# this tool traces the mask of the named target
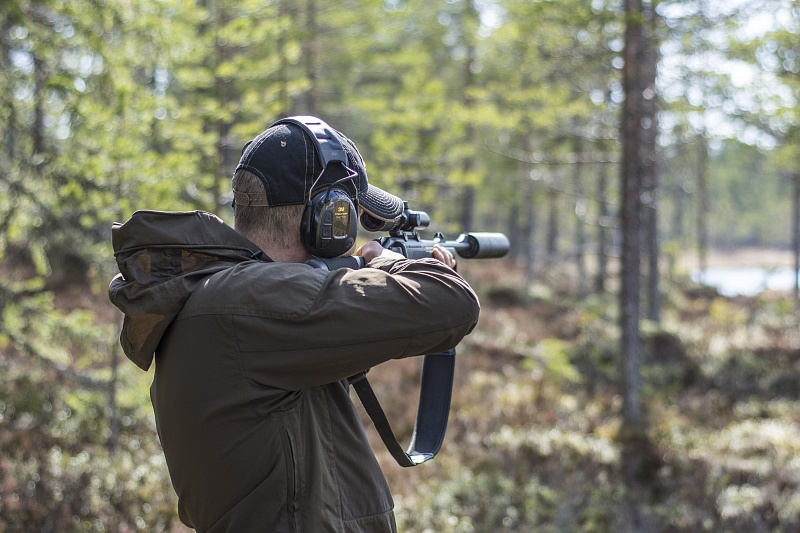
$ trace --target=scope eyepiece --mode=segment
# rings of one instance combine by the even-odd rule
[[[360,217],[361,224],[364,229],[371,232],[376,232],[389,231],[395,223],[395,220],[386,221],[373,216],[366,212],[363,212]]]
[[[423,229],[428,227],[430,223],[430,217],[426,212],[420,211],[414,211],[408,208],[407,202],[404,202],[404,212],[396,219],[387,221],[373,216],[365,211],[360,217],[361,226],[366,230],[372,232],[381,232],[386,231],[391,232],[414,231],[418,229]]]

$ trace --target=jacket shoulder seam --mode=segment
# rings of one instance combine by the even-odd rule
[[[282,320],[299,320],[309,314],[319,299],[324,287],[329,281],[332,276],[328,275],[316,283],[315,293],[309,297],[301,308],[290,311],[279,311],[227,303],[215,304],[209,302],[191,309],[191,298],[174,320],[179,320],[199,316],[226,314],[259,317]]]

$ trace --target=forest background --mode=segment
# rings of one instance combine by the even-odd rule
[[[147,395],[151,377],[123,359],[117,340],[121,318],[107,300],[106,288],[115,271],[109,228],[138,209],[209,210],[231,222],[229,179],[242,145],[277,118],[293,114],[318,115],[355,140],[366,160],[371,180],[432,215],[431,231],[504,231],[513,245],[509,258],[459,264],[483,300],[481,324],[462,344],[448,436],[437,460],[409,471],[395,466],[376,438],[375,447],[394,491],[400,530],[421,532],[552,531],[797,531],[800,527],[800,342],[795,292],[730,298],[688,280],[687,261],[702,271],[714,250],[773,249],[798,257],[800,8],[793,0],[431,0],[241,0],[2,0],[0,9],[0,531],[182,531]],[[410,437],[415,406],[395,399],[414,397],[420,373],[416,360],[395,362],[373,371],[378,395],[390,399],[388,412],[402,438]]]

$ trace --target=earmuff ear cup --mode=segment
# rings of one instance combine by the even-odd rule
[[[355,243],[357,234],[358,222],[357,210],[348,193],[340,188],[331,188],[315,194],[307,204],[303,214],[301,225],[301,239],[308,252],[317,257],[328,258],[341,256],[350,250]]]

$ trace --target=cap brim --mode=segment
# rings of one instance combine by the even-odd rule
[[[396,220],[403,212],[403,201],[398,197],[388,193],[370,184],[365,192],[358,195],[358,200],[361,207],[371,215],[377,218],[387,221]]]

